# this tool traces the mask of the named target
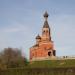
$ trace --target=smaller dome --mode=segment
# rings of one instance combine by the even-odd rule
[[[39,33],[36,37],[36,39],[41,39],[41,36],[40,38]]]
[[[44,15],[44,17],[48,17],[49,16],[47,12],[47,10]]]

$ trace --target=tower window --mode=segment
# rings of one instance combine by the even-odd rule
[[[45,32],[46,31],[43,31],[43,35]]]
[[[48,33],[48,29],[46,32]]]

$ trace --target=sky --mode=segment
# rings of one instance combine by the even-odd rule
[[[22,50],[23,55],[25,55],[28,59],[29,57],[29,48],[35,44],[36,42],[35,38],[39,32],[40,36],[41,35],[42,29],[42,27],[44,23],[44,19],[43,15],[45,11],[47,11],[49,15],[48,21],[49,23],[49,25],[51,29],[51,33],[52,39],[54,42],[54,47],[56,51],[56,55],[58,56],[71,55],[69,56],[74,55],[75,55],[75,0],[0,0],[0,51],[1,51],[5,48],[11,47],[14,48],[18,48]]]

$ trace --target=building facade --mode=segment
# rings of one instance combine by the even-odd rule
[[[44,60],[48,60],[55,59],[56,55],[56,50],[54,49],[54,45],[52,40],[51,37],[51,30],[48,23],[48,19],[47,21],[49,15],[47,14],[49,13],[45,12],[44,17],[45,19],[44,24],[42,28],[42,34],[40,37],[39,33],[36,37],[36,44],[30,48],[30,61],[35,61]]]

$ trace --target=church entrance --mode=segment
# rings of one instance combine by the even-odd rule
[[[51,56],[51,52],[48,52],[48,56]]]

